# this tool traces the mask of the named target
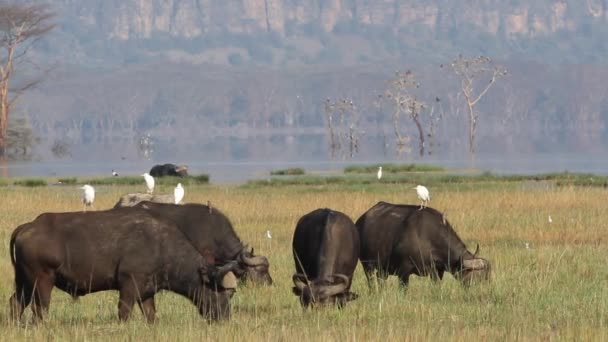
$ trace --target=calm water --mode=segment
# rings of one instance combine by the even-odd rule
[[[268,178],[270,171],[290,167],[302,167],[308,172],[324,174],[340,173],[345,166],[356,164],[399,163],[431,163],[458,171],[470,168],[467,154],[439,151],[440,155],[417,157],[415,153],[399,156],[378,137],[365,137],[361,142],[361,151],[353,158],[345,158],[346,150],[334,159],[329,154],[325,133],[292,135],[252,136],[246,138],[224,137],[213,137],[172,141],[156,142],[151,153],[147,156],[128,139],[117,141],[72,146],[70,158],[57,160],[42,149],[37,154],[38,160],[27,162],[10,162],[0,165],[0,177],[110,176],[113,169],[122,175],[139,175],[150,170],[153,165],[168,163],[188,165],[190,174],[209,174],[213,183],[241,183],[250,179]],[[608,149],[603,148],[599,152],[591,153],[587,151],[509,154],[497,152],[501,147],[480,144],[481,153],[477,154],[475,169],[497,173],[535,173],[568,171],[601,174],[608,174]],[[466,151],[466,146],[451,141],[451,150]]]
[[[467,159],[427,158],[413,160],[388,158],[371,159],[333,160],[328,159],[290,160],[260,160],[186,161],[190,174],[196,174],[205,173],[211,175],[211,182],[216,184],[241,183],[250,179],[260,179],[268,178],[270,171],[290,167],[301,167],[312,173],[325,174],[331,174],[340,173],[346,165],[362,164],[418,162],[435,164],[456,170],[466,170],[469,164]],[[581,172],[600,174],[608,174],[608,155],[554,154],[537,154],[516,157],[496,158],[485,156],[478,156],[476,163],[476,169],[506,174],[556,172],[560,171]],[[43,161],[17,162],[0,165],[0,175],[12,177],[83,176],[109,176],[113,168],[122,175],[138,175],[149,170],[154,164],[173,161],[150,161],[146,160],[130,161],[121,160],[115,161],[90,161],[86,162],[71,160],[63,161]]]

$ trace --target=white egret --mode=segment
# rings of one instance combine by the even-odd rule
[[[421,205],[420,210],[422,210],[426,205],[429,200],[430,202],[430,195],[429,190],[425,187],[421,185],[417,185],[414,189],[416,190],[418,198],[419,199],[421,200]]]
[[[150,175],[147,173],[145,173],[140,176],[143,176],[147,187],[147,192],[149,193],[153,193],[155,184],[154,178]]]
[[[83,203],[83,211],[86,211],[86,208],[92,205],[94,201],[95,195],[95,191],[93,187],[87,184],[81,187],[83,191],[82,201]]]
[[[379,181],[382,177],[382,166],[379,166],[377,174],[377,178]]]
[[[118,176],[118,173],[114,170],[112,168],[112,176]]]
[[[550,215],[548,217],[548,223],[550,223],[550,225],[553,221]]]
[[[269,230],[266,231],[266,236],[268,239],[272,239],[271,231]]]
[[[183,198],[185,193],[184,189],[181,184],[182,183],[178,183],[174,190],[174,198],[175,204],[179,204]]]

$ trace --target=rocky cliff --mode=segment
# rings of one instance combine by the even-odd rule
[[[70,50],[83,50],[85,54],[100,53],[100,49],[124,49],[126,53],[138,57],[161,54],[176,57],[187,55],[197,61],[237,64],[251,60],[271,64],[293,61],[311,64],[325,49],[325,59],[345,59],[345,54],[355,53],[359,61],[375,60],[408,54],[417,49],[430,49],[448,54],[484,48],[489,52],[504,53],[506,44],[510,47],[524,41],[523,51],[535,42],[558,46],[557,49],[569,49],[571,44],[556,41],[565,36],[570,38],[593,40],[607,26],[606,0],[559,0],[513,1],[483,0],[462,1],[434,0],[208,0],[48,0],[57,10],[63,44],[71,44]],[[112,45],[121,42],[142,42],[137,48]],[[66,41],[71,36],[80,37],[75,41]],[[555,54],[550,46],[545,48]],[[91,38],[100,42],[91,42]]]

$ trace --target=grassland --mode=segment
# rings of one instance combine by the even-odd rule
[[[255,247],[257,253],[269,256],[275,286],[263,288],[242,287],[233,298],[233,317],[230,322],[207,324],[187,300],[168,292],[157,295],[158,323],[148,327],[137,310],[129,322],[122,324],[117,321],[117,292],[109,292],[87,295],[76,304],[62,291],[54,290],[48,321],[38,326],[13,326],[7,322],[8,305],[0,305],[0,338],[4,340],[171,340],[240,340],[263,341],[274,340],[325,341],[352,340],[608,340],[608,272],[607,191],[602,187],[579,187],[572,183],[555,186],[557,181],[542,182],[490,180],[474,182],[435,182],[430,186],[432,206],[444,212],[461,237],[471,246],[480,243],[480,254],[493,262],[493,282],[464,290],[449,274],[436,286],[427,278],[412,277],[408,291],[402,291],[393,278],[382,292],[369,293],[360,265],[356,272],[352,289],[361,296],[343,310],[331,309],[303,312],[291,290],[291,279],[294,269],[291,253],[292,232],[300,216],[316,208],[327,207],[342,211],[355,219],[379,200],[397,203],[417,203],[413,182],[390,182],[316,183],[275,186],[252,184],[245,186],[192,185],[187,187],[185,201],[204,203],[210,200],[230,217],[241,238]],[[44,187],[0,187],[0,284],[0,300],[5,304],[13,289],[13,273],[8,254],[9,234],[18,224],[29,221],[45,211],[76,211],[81,209],[78,185]],[[121,194],[143,189],[141,185],[98,185],[94,210],[100,210],[112,207]],[[169,193],[173,186],[160,184],[156,191]],[[272,230],[273,240],[265,239],[266,230]]]

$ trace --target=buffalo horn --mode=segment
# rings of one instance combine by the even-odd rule
[[[346,275],[342,274],[335,274],[333,277],[333,285],[328,285],[320,286],[319,293],[321,297],[328,297],[336,295],[340,293],[344,292],[349,283],[349,279]]]
[[[478,270],[485,269],[486,267],[486,261],[482,259],[478,258],[476,259],[471,259],[463,260],[463,265],[465,269],[474,270]]]
[[[232,273],[231,271],[239,265],[237,263],[233,261],[233,262],[228,263],[218,268],[215,274],[215,281],[223,286],[223,283],[226,278],[226,277],[229,272]]]
[[[241,254],[241,260],[248,266],[258,266],[264,264],[268,262],[266,258],[263,256],[253,256],[249,257],[244,254]]]
[[[473,257],[474,259],[477,255],[479,251],[479,244],[477,244],[476,247],[476,249],[474,253],[473,252]]]
[[[294,274],[292,278],[295,286],[298,290],[302,291],[308,286],[306,280],[306,278],[304,274]]]
[[[221,284],[222,287],[228,289],[235,289],[237,286],[237,279],[233,272],[231,271],[230,271],[226,273],[222,279]]]

